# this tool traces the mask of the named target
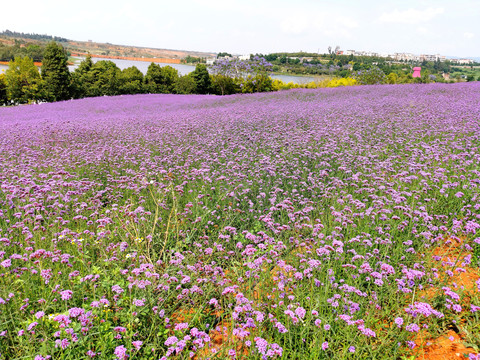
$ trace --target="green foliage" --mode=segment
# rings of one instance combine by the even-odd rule
[[[100,96],[108,95],[109,96],[120,94],[121,82],[121,71],[114,62],[105,60],[99,61],[94,64],[92,61],[90,56],[87,57],[74,72],[73,77],[76,98]]]
[[[241,82],[240,86],[243,93],[247,93],[264,92],[272,91],[273,87],[273,83],[271,78],[267,74],[263,73],[260,73],[254,76],[248,76],[245,80]]]
[[[476,243],[474,247],[473,254],[473,265],[478,267],[479,269],[480,267],[480,243]]]
[[[82,98],[86,96],[87,91],[88,87],[87,85],[93,82],[91,70],[94,65],[90,55],[86,55],[88,56],[83,60],[75,71],[72,75],[73,83],[73,94],[75,98]]]
[[[475,81],[475,77],[472,73],[471,75],[468,75],[466,79],[467,82]]]
[[[170,66],[161,66],[152,62],[149,66],[146,73],[145,78],[145,86],[147,91],[151,93],[174,93],[175,83],[179,76],[178,72],[179,71]]]
[[[0,74],[0,106],[5,105],[8,103],[7,90],[7,86],[4,74]]]
[[[196,93],[201,94],[206,94],[210,93],[212,89],[212,85],[209,73],[205,64],[197,64],[195,69],[192,73],[196,86]]]
[[[144,79],[143,73],[137,68],[134,66],[125,69],[120,72],[119,77],[119,92],[122,94],[136,94],[144,92],[144,87],[143,83]]]
[[[102,96],[106,95],[108,96],[117,95],[120,93],[119,88],[120,83],[119,79],[121,71],[114,62],[107,60],[101,60],[94,64],[92,68],[93,77],[94,81],[91,88],[91,96]]]
[[[399,76],[398,81],[397,83],[402,84],[413,83],[414,80],[411,73],[407,73],[409,74],[401,74],[403,75]]]
[[[237,93],[241,91],[239,84],[231,77],[220,74],[210,75],[212,86],[212,93],[219,95],[228,95]]]
[[[7,87],[7,96],[9,101],[16,104],[30,103],[44,99],[43,92],[43,84],[38,69],[31,58],[25,57],[23,58],[17,58],[13,61],[10,61],[9,66],[5,74],[5,79]]]
[[[194,57],[189,55],[183,60],[187,63],[205,63],[205,59],[198,57]]]
[[[9,37],[23,38],[27,39],[42,40],[51,40],[59,42],[65,42],[69,41],[68,39],[61,37],[44,34],[26,33],[21,32],[11,31],[7,29],[7,30],[0,32],[0,35],[3,35]]]
[[[188,75],[180,76],[175,80],[174,91],[177,94],[194,94],[196,89],[196,84],[192,74],[186,74]]]
[[[45,49],[41,72],[45,87],[45,93],[47,101],[53,101],[66,100],[72,98],[71,75],[67,63],[68,58],[63,47],[52,41],[49,43]]]
[[[353,74],[354,79],[360,84],[363,85],[384,84],[386,81],[386,77],[384,72],[379,68],[373,65],[370,69],[366,70],[361,70]]]
[[[387,76],[387,83],[390,84],[394,84],[398,83],[398,75],[396,73],[392,72]]]
[[[33,61],[40,62],[43,60],[45,46],[41,45],[31,44],[25,46],[23,45],[17,44],[10,46],[2,46],[0,43],[0,61],[9,61],[13,60],[17,57],[23,57],[27,56],[33,59]]]
[[[229,53],[225,52],[221,52],[217,54],[217,58],[224,57],[231,57],[233,56]]]

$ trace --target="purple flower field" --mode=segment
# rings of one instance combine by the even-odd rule
[[[480,82],[470,83],[332,88],[222,97],[194,95],[143,95],[95,98],[0,109],[0,359],[408,359],[426,346],[420,339],[432,341],[449,330],[455,330],[467,350],[459,358],[480,358],[480,299]]]

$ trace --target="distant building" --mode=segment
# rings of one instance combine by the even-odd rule
[[[250,60],[250,55],[241,55],[237,57],[239,58],[238,59],[242,61],[249,60]]]
[[[411,53],[395,53],[393,56],[394,59],[398,61],[418,61],[419,59],[419,57],[418,56]]]
[[[413,69],[413,73],[412,77],[415,78],[421,78],[421,67],[414,67]]]
[[[466,65],[474,63],[474,60],[470,59],[452,59],[451,62],[462,65]]]
[[[422,54],[421,56],[420,54],[420,61],[429,61],[433,62],[438,61],[445,61],[446,59],[446,57],[439,54],[431,55]]]
[[[216,58],[214,57],[210,58],[207,58],[206,61],[206,65],[213,65],[215,62]]]
[[[309,62],[313,60],[315,58],[311,57],[300,57],[300,61],[303,63],[305,62]]]

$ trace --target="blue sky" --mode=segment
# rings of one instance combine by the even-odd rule
[[[24,32],[46,33],[76,40],[90,40],[118,44],[177,49],[220,52],[224,51],[240,54],[292,51],[327,52],[328,46],[385,53],[402,52],[434,54],[463,57],[480,57],[480,0],[439,1],[425,0],[384,1],[370,0],[357,1],[349,0],[216,0],[122,1],[82,0],[71,2],[60,0],[23,0],[19,9],[19,3],[8,1],[1,5],[0,31],[6,29]]]

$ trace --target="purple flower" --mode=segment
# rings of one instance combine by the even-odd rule
[[[112,291],[118,294],[120,294],[124,292],[124,290],[118,285],[113,285],[112,287]]]
[[[178,338],[174,336],[170,336],[165,342],[164,345],[169,346],[174,345],[178,342]]]
[[[60,347],[63,349],[66,349],[69,345],[70,343],[68,339],[57,339],[55,342],[55,348]]]
[[[72,308],[67,311],[69,311],[69,315],[71,318],[75,318],[85,313],[85,310],[82,308]]]
[[[285,326],[281,323],[280,322],[276,322],[275,325],[277,328],[279,332],[280,333],[284,333],[288,332],[288,331]]]
[[[304,308],[300,307],[299,307],[295,309],[295,313],[298,317],[302,319],[304,318],[306,314],[306,310]]]
[[[38,319],[40,319],[46,314],[42,311],[39,311],[35,313],[35,317]]]
[[[138,349],[139,351],[143,343],[142,341],[133,341],[132,344],[138,352]]]
[[[175,326],[175,330],[177,331],[184,330],[189,328],[189,324],[187,323],[177,323]]]
[[[118,360],[124,360],[128,358],[127,350],[122,344],[121,346],[117,346],[114,351],[114,355],[116,355]]]
[[[418,332],[420,329],[418,325],[414,323],[408,325],[404,328],[408,331],[411,332]]]
[[[397,326],[398,327],[400,328],[403,324],[404,322],[403,318],[399,317],[397,317],[394,321]]]
[[[328,342],[323,342],[322,345],[322,350],[324,350],[324,351],[328,349],[329,345]]]
[[[69,300],[72,296],[73,292],[70,290],[65,290],[60,292],[61,298],[63,300]]]
[[[146,305],[145,304],[146,299],[134,299],[133,302],[134,305],[138,307]]]
[[[12,260],[8,259],[3,261],[0,263],[0,266],[4,267],[2,268],[7,268],[11,266],[11,261]]]

